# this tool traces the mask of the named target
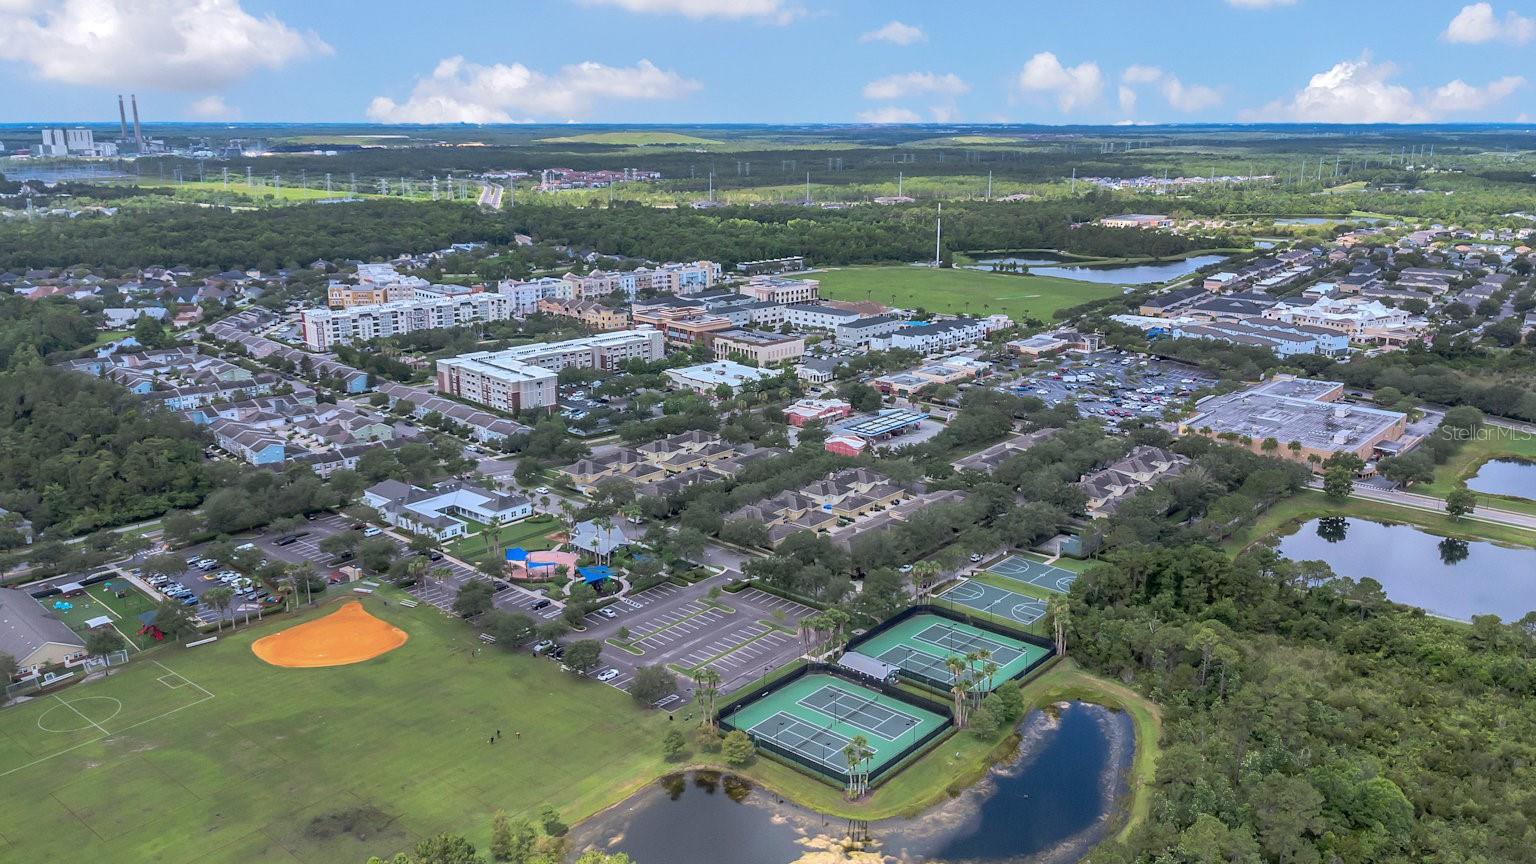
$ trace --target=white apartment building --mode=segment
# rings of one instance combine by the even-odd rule
[[[746,286],[740,289],[741,293],[758,300],[784,304],[799,304],[812,303],[819,300],[819,281],[806,279],[791,279],[778,276],[757,276],[752,278]]]
[[[493,321],[509,319],[511,305],[506,297],[498,293],[481,293],[430,300],[409,300],[339,309],[306,309],[302,316],[302,333],[306,346],[315,351],[329,351],[333,346],[425,330],[461,326],[479,321]]]
[[[1263,312],[1261,317],[1289,324],[1311,326],[1346,334],[1352,341],[1391,344],[1403,344],[1422,331],[1428,325],[1405,310],[1389,307],[1376,300],[1365,301],[1358,298],[1322,298],[1308,305],[1295,305],[1281,303]]]
[[[849,324],[859,319],[859,313],[827,306],[804,304],[792,304],[784,307],[783,320],[795,327],[815,329],[834,330],[841,325]]]
[[[992,328],[987,320],[959,318],[950,320],[922,323],[910,323],[886,336],[873,338],[870,342],[871,348],[884,349],[897,348],[911,350],[926,354],[950,351],[976,344],[984,340]]]
[[[664,338],[660,331],[648,327],[600,334],[561,342],[528,344],[496,352],[476,352],[437,361],[437,391],[510,413],[535,408],[553,407],[557,401],[558,371],[568,367],[612,370],[632,359],[655,361],[664,355]]]
[[[550,277],[543,277],[539,279],[526,281],[504,280],[498,284],[498,293],[509,298],[513,316],[521,318],[537,312],[539,301],[546,299],[564,299],[562,296],[568,285],[561,279]]]

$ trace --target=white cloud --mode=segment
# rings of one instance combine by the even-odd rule
[[[1216,89],[1208,86],[1196,84],[1185,85],[1176,76],[1168,75],[1161,84],[1161,92],[1168,103],[1174,110],[1186,113],[1194,113],[1213,107],[1221,103],[1223,99],[1222,93]]]
[[[1536,38],[1536,19],[1525,17],[1511,10],[1506,13],[1502,21],[1498,19],[1491,4],[1486,1],[1465,5],[1452,20],[1442,35],[1444,39],[1453,43],[1476,44],[1491,42],[1496,40],[1518,45],[1526,44]]]
[[[1430,122],[1447,113],[1483,110],[1502,100],[1524,85],[1525,79],[1508,75],[1479,88],[1458,79],[1441,86],[1416,92],[1391,80],[1397,73],[1396,65],[1389,63],[1373,64],[1367,56],[1358,60],[1341,62],[1311,78],[1306,86],[1287,101],[1277,100],[1256,111],[1244,112],[1244,119],[1337,123],[1419,123]]]
[[[1054,95],[1061,112],[1068,112],[1090,105],[1098,100],[1104,84],[1103,75],[1095,62],[1085,62],[1073,67],[1064,67],[1054,53],[1041,51],[1028,60],[1018,76],[1017,83],[1019,90],[1028,93]]]
[[[912,110],[895,106],[884,106],[860,112],[856,115],[859,120],[867,123],[884,124],[917,123],[921,121],[921,116]]]
[[[1240,8],[1255,9],[1265,9],[1293,5],[1297,0],[1225,0],[1229,5]]]
[[[926,40],[926,35],[923,30],[915,26],[909,25],[897,20],[892,20],[878,29],[864,33],[860,36],[858,42],[863,43],[882,41],[901,46],[905,46]]]
[[[758,18],[781,24],[788,23],[804,14],[804,8],[788,4],[782,0],[578,0],[585,5],[603,5],[617,7],[633,13],[650,14],[674,14],[697,20],[713,18],[732,19]]]
[[[1170,107],[1179,112],[1192,113],[1213,107],[1223,102],[1223,94],[1215,88],[1197,84],[1186,85],[1176,76],[1154,66],[1132,65],[1122,72],[1119,99],[1122,110],[1129,111],[1134,109],[1138,101],[1138,93],[1134,90],[1134,85],[1154,85]]]
[[[428,78],[419,79],[404,104],[380,95],[368,105],[367,117],[383,123],[437,123],[448,122],[485,123],[511,122],[515,112],[520,118],[539,117],[575,118],[587,115],[603,100],[671,100],[701,88],[700,84],[642,60],[632,67],[612,67],[590,61],[563,67],[551,76],[518,63],[486,66],[467,62],[457,55],[441,61]]]
[[[245,78],[256,68],[276,69],[302,57],[332,54],[332,48],[312,32],[297,32],[272,15],[257,17],[246,12],[236,0],[0,0],[0,59],[28,64],[38,78],[70,84],[110,86],[126,89],[141,87],[204,90],[222,87]]]
[[[1525,79],[1519,76],[1506,76],[1481,87],[1472,86],[1458,78],[1427,93],[1425,103],[1428,109],[1437,113],[1483,110],[1506,98],[1525,85]]]
[[[862,91],[863,98],[875,100],[893,100],[921,94],[959,95],[969,91],[970,85],[953,73],[941,75],[929,72],[912,72],[888,76],[872,81],[865,85]]]
[[[188,114],[194,118],[208,120],[237,120],[240,115],[239,110],[227,104],[223,98],[218,95],[214,94],[196,100],[188,106]]]
[[[959,117],[958,109],[952,105],[941,105],[930,106],[929,113],[933,121],[937,123],[950,123],[958,121]]]

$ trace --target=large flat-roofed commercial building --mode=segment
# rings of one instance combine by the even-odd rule
[[[440,392],[511,413],[530,409],[551,407],[557,403],[558,371],[569,367],[611,370],[630,360],[656,361],[664,355],[664,345],[661,332],[644,328],[596,335],[562,342],[529,344],[495,352],[477,352],[439,360],[437,364],[436,388]]]
[[[805,341],[803,337],[740,329],[732,329],[714,333],[712,343],[714,354],[717,359],[748,359],[760,366],[768,366],[797,359],[805,354]]]
[[[1314,465],[1319,471],[1321,462],[1337,453],[1352,453],[1368,463],[1378,455],[1378,446],[1386,442],[1396,442],[1406,431],[1406,414],[1336,401],[1344,394],[1343,383],[1279,376],[1249,390],[1209,398],[1200,403],[1195,414],[1181,423],[1180,432],[1228,440],[1235,438],[1260,454],[1279,456]],[[1262,444],[1272,438],[1279,446],[1266,450]],[[1290,446],[1293,441],[1300,445],[1296,450]]]
[[[776,377],[777,372],[748,366],[728,360],[719,360],[708,363],[677,369],[667,370],[664,374],[674,385],[707,395],[712,395],[722,384],[734,391],[742,385]]]
[[[779,258],[736,263],[736,271],[748,275],[772,274],[803,271],[808,267],[804,256],[791,256]]]
[[[302,316],[302,332],[306,346],[315,351],[326,351],[336,346],[425,330],[456,327],[480,321],[506,320],[511,314],[511,303],[505,295],[492,293],[477,293],[430,300],[411,300],[338,309],[307,309]]]

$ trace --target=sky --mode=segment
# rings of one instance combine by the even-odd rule
[[[116,94],[136,92],[146,121],[736,123],[1002,123],[1086,124],[1188,122],[1536,122],[1536,0],[1467,3],[1418,0],[1069,0],[477,0],[0,0],[0,122],[116,122]]]

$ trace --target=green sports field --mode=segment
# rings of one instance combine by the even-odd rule
[[[549,802],[571,823],[625,797],[666,770],[659,751],[667,715],[635,708],[626,694],[606,685],[573,678],[548,661],[479,647],[472,630],[426,605],[409,610],[372,596],[364,601],[369,610],[410,633],[405,646],[366,663],[327,669],[279,669],[259,661],[248,649],[254,638],[293,625],[294,619],[260,625],[200,648],[162,648],[99,680],[0,711],[0,861],[219,862],[358,862],[407,847],[423,836],[446,831],[462,833],[485,849],[494,810],[528,814]],[[493,746],[487,740],[499,727],[504,738]]]
[[[863,735],[873,753],[866,768],[872,773],[903,757],[928,733],[945,725],[949,719],[838,677],[815,672],[802,677],[722,718],[724,722],[750,733],[756,741],[770,740],[819,766],[819,770],[834,777],[845,776],[848,769],[843,747],[856,736]]]
[[[820,280],[822,298],[855,301],[869,300],[902,308],[916,308],[954,314],[986,315],[1002,313],[1014,318],[1032,317],[1049,322],[1056,310],[1119,295],[1121,287],[1042,276],[1001,274],[963,269],[936,269],[913,266],[861,266],[828,269],[801,277]]]

